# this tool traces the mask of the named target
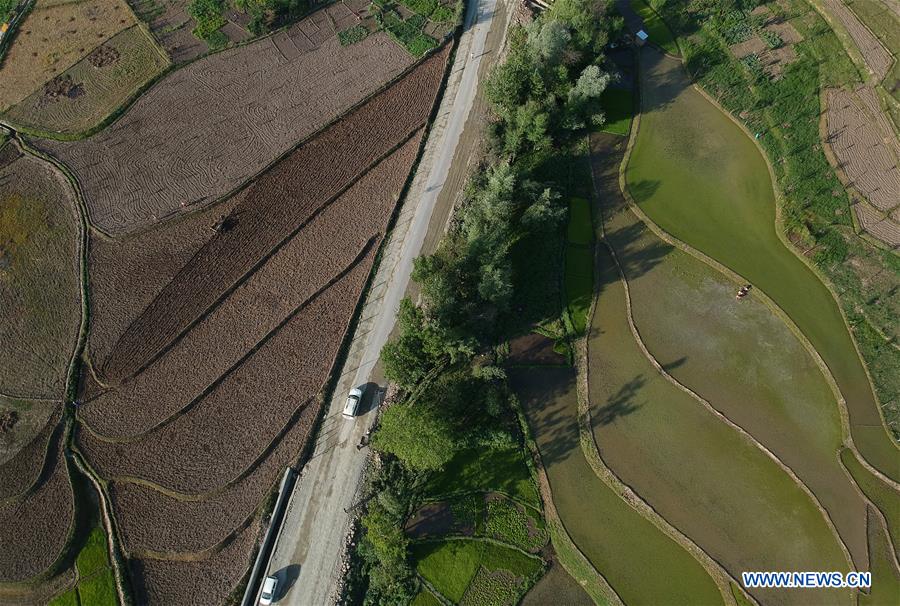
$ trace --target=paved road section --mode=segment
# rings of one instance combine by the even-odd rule
[[[368,450],[356,447],[374,420],[373,406],[380,400],[381,391],[370,383],[366,399],[369,410],[354,420],[342,419],[341,412],[348,391],[353,387],[366,385],[370,381],[381,350],[393,330],[399,304],[407,289],[414,260],[422,248],[439,195],[448,176],[457,146],[474,102],[479,82],[479,67],[486,54],[486,43],[498,0],[471,0],[467,11],[464,28],[441,104],[416,174],[368,295],[332,400],[318,436],[312,458],[305,467],[292,497],[266,574],[279,577],[280,589],[276,596],[278,605],[301,606],[331,604],[340,574],[340,565],[344,539],[349,528],[348,510],[355,504]],[[507,23],[497,23],[505,29]]]

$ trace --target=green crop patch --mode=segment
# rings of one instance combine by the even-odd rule
[[[539,515],[531,509],[504,498],[491,498],[487,504],[486,520],[483,533],[487,536],[510,544],[530,552],[535,552],[545,545],[548,539],[548,534]]]
[[[117,606],[117,598],[115,588],[115,583],[111,569],[107,569],[103,571],[79,582],[78,587],[78,594],[81,605],[102,606]]]
[[[767,164],[753,141],[725,114],[692,87],[679,61],[664,56],[647,46],[641,52],[642,122],[626,172],[627,187],[643,211],[662,229],[731,268],[773,299],[793,320],[823,358],[837,382],[849,408],[851,431],[861,452],[876,468],[898,480],[897,450],[885,431],[867,432],[866,427],[878,427],[882,421],[864,369],[835,299],[816,274],[783,244],[776,231],[775,198]],[[817,122],[819,109],[813,110]]]
[[[442,602],[437,598],[427,589],[422,589],[414,598],[409,606],[442,606]]]
[[[600,130],[610,133],[625,136],[629,133],[634,113],[634,97],[631,89],[617,88],[607,88],[601,96],[601,103],[606,119]]]
[[[649,37],[649,41],[661,47],[668,53],[672,55],[679,55],[679,49],[675,39],[671,31],[657,11],[656,11],[643,0],[630,0],[631,8],[640,15],[643,21],[644,28]]]
[[[569,217],[567,235],[569,242],[574,244],[587,245],[592,242],[593,234],[593,230],[591,216],[590,203],[586,198],[572,197],[569,202]]]
[[[592,251],[589,246],[569,244],[566,250],[565,285],[568,309],[573,328],[576,334],[582,334],[585,330],[593,292],[593,258]]]
[[[109,567],[109,562],[106,539],[103,529],[99,527],[95,527],[88,536],[85,545],[76,557],[76,567],[81,578],[87,577],[104,568]]]
[[[78,601],[77,590],[75,589],[71,589],[53,598],[48,604],[48,606],[80,606]]]
[[[543,564],[539,558],[528,556],[514,549],[477,539],[460,539],[415,544],[411,549],[417,572],[443,595],[455,603],[461,603],[477,576],[487,572],[487,578],[480,578],[475,588],[476,595],[509,596],[510,576],[513,581],[512,597],[524,590],[525,583],[541,571]]]
[[[355,25],[338,33],[338,37],[339,41],[342,46],[348,46],[363,40],[370,34],[369,29],[362,25]]]
[[[482,447],[463,451],[451,460],[443,470],[432,477],[426,487],[426,493],[435,496],[460,493],[483,492],[500,492],[528,504],[538,507],[540,502],[536,487],[524,459],[522,451],[517,448],[506,450],[495,450],[485,451]]]

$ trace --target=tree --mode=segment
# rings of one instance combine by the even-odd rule
[[[560,63],[571,40],[571,35],[564,23],[554,19],[549,20],[539,20],[532,23],[527,29],[528,35],[527,39],[529,47],[534,54],[542,60],[545,66],[555,66]]]
[[[377,449],[395,455],[406,465],[415,470],[437,470],[442,468],[453,456],[460,446],[459,439],[453,426],[437,405],[398,403],[384,411],[379,428],[373,437],[372,442]]]
[[[369,502],[367,514],[361,520],[366,533],[360,548],[361,555],[370,563],[369,578],[369,590],[366,596],[366,603],[406,605],[415,593],[415,578],[412,570],[407,562],[408,540],[402,528],[402,519],[383,505],[379,499],[374,499]]]

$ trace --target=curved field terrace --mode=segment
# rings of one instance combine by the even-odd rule
[[[254,517],[287,466],[296,463],[319,414],[329,376],[418,151],[451,52],[448,46],[416,66],[401,79],[293,151],[229,201],[200,214],[164,224],[120,242],[94,237],[91,312],[97,332],[86,349],[92,369],[79,406],[75,447],[108,486],[112,511],[139,600],[162,604],[189,601],[198,589],[196,575],[205,575],[202,590],[210,603],[223,601],[243,576],[259,533]],[[136,286],[130,299],[128,285]]]
[[[846,401],[853,441],[870,464],[896,481],[900,478],[900,451],[887,432],[863,364],[834,296],[811,268],[783,243],[777,234],[775,197],[766,161],[753,142],[733,121],[691,86],[680,62],[647,47],[642,52],[642,119],[625,175],[629,190],[640,207],[662,229],[728,267],[768,295],[787,313],[825,362]]]
[[[104,232],[118,236],[139,230],[187,209],[221,199],[252,178],[295,145],[398,76],[414,62],[408,53],[381,32],[351,46],[341,46],[335,34],[316,46],[286,57],[271,37],[206,57],[170,74],[151,89],[111,126],[82,142],[34,142],[72,169],[81,187],[92,224]]]
[[[70,358],[74,350],[81,319],[78,257],[79,253],[79,228],[76,214],[74,193],[62,174],[49,163],[21,151],[16,142],[8,142],[0,151],[0,290],[0,382],[0,393],[23,398],[58,399],[62,397]]]

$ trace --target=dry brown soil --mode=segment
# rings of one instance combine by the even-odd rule
[[[118,242],[95,237],[91,258],[92,317],[99,334],[89,342],[89,354],[104,378],[118,378],[112,385],[102,386],[80,406],[76,445],[104,479],[111,482],[112,510],[128,556],[138,599],[163,604],[183,602],[200,593],[218,604],[244,573],[257,532],[242,531],[287,465],[296,462],[321,407],[321,394],[420,144],[449,54],[448,48],[284,158],[226,204]]]
[[[16,397],[57,399],[62,397],[70,358],[74,349],[81,317],[78,277],[78,231],[74,195],[68,182],[51,164],[20,152],[13,141],[6,145],[7,159],[15,158],[0,168],[0,344],[0,393]]]
[[[299,141],[319,129],[404,70],[413,60],[384,34],[376,34],[357,44],[341,48],[335,35],[287,57],[272,37],[203,58],[171,74],[152,88],[110,127],[86,140],[75,142],[35,142],[72,168],[81,186],[93,225],[114,236],[129,233],[197,205],[217,200],[235,190]]]
[[[865,63],[879,83],[883,80],[892,66],[894,59],[875,36],[841,0],[822,0],[827,11],[843,25],[861,53]]]
[[[892,246],[900,245],[900,221],[889,216],[900,208],[900,145],[885,114],[881,110],[877,95],[871,87],[862,86],[853,91],[842,89],[828,89],[825,93],[826,113],[825,117],[826,133],[825,141],[834,156],[829,159],[837,162],[837,171],[843,182],[864,196],[871,206],[862,203],[854,205],[854,211],[863,229],[875,237]]]
[[[41,429],[31,440],[0,466],[0,501],[21,495],[36,482],[43,467],[54,431],[58,428],[62,409],[60,405],[47,405],[46,408],[50,413]]]
[[[21,497],[0,505],[0,582],[20,582],[35,576],[47,570],[59,557],[67,543],[74,515],[74,499],[65,457],[63,451],[63,441],[58,439],[49,458],[49,464],[42,474],[41,484]]]
[[[220,550],[198,561],[174,561],[144,558],[129,561],[134,587],[135,597],[138,604],[154,604],[165,605],[188,604],[208,606],[225,603],[227,598],[247,572],[251,564],[250,557],[260,538],[260,520],[254,520],[229,543]]]
[[[62,133],[80,133],[95,127],[130,98],[137,91],[169,64],[163,53],[140,27],[135,25],[117,34],[58,76],[69,80],[78,86],[79,95],[49,97],[42,86],[5,113],[5,117],[12,123],[33,129]]]
[[[79,0],[63,3],[55,3],[44,0],[36,0],[35,6],[18,27],[18,31],[0,67],[0,111],[4,111],[23,100],[49,80],[60,74],[79,61],[106,40],[135,23],[133,15],[123,0]]]

